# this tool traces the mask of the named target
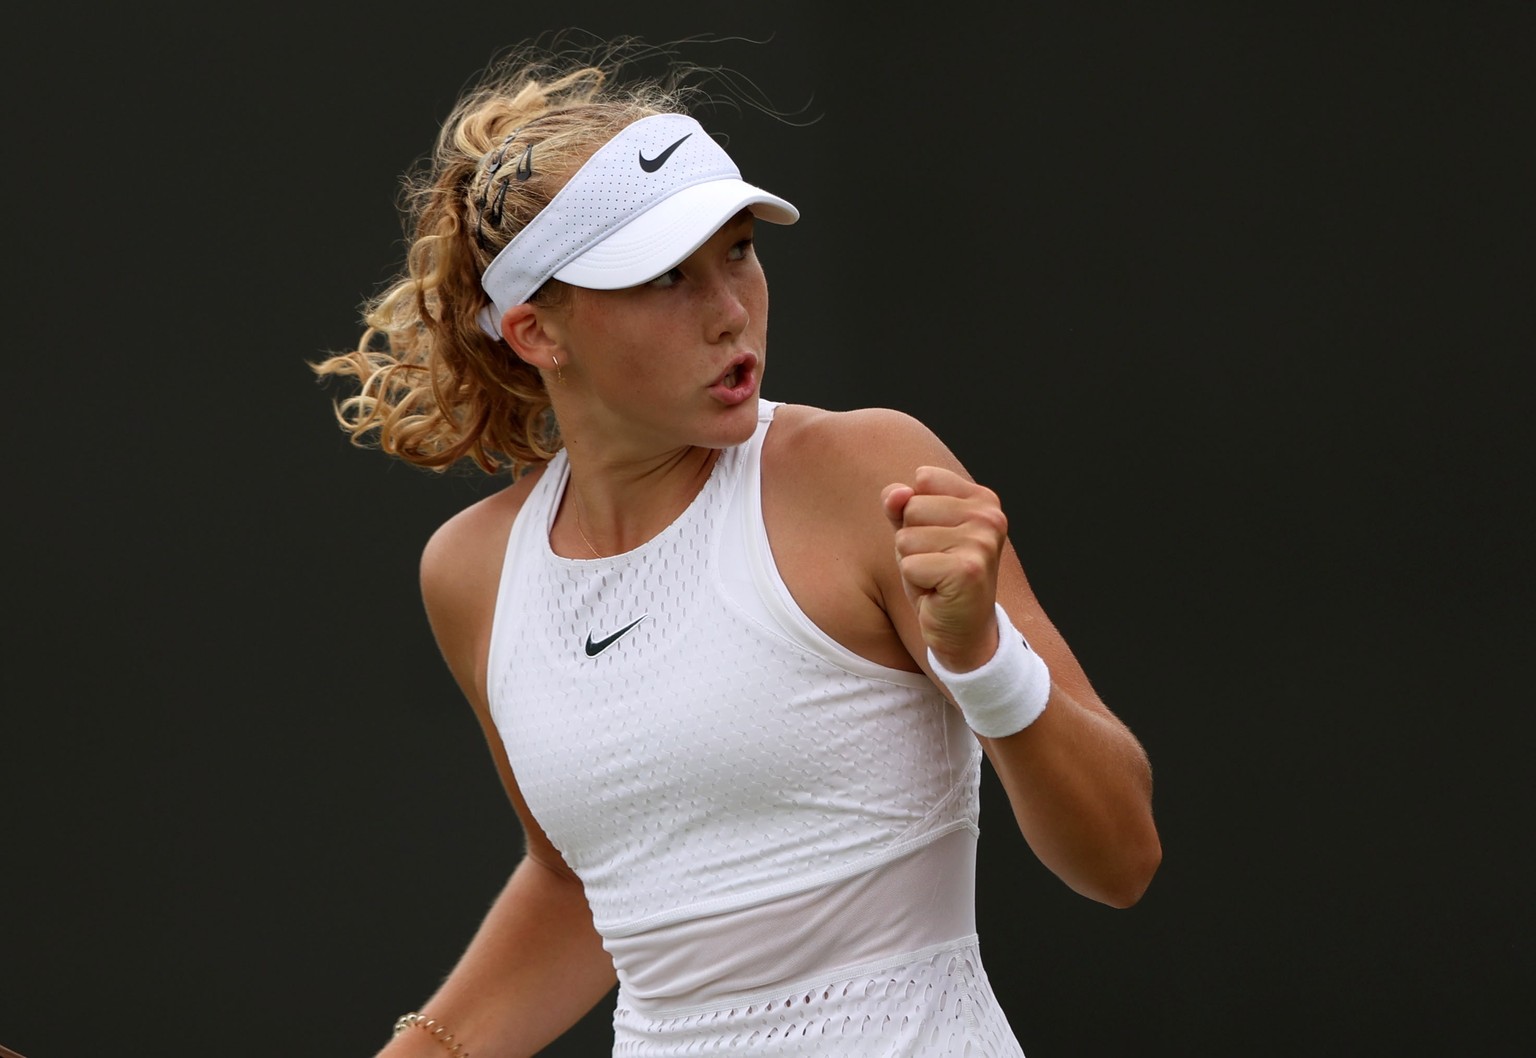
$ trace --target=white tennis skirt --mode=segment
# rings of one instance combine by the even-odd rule
[[[741,1005],[671,1016],[635,1011],[621,988],[614,1016],[614,1058],[695,1058],[710,1055],[758,1054],[792,1058],[1023,1058],[1023,1051],[997,1001],[982,966],[975,937],[968,937],[944,948],[903,957],[903,961]]]

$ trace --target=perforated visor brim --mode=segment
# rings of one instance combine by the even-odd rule
[[[684,187],[623,225],[555,272],[553,277],[576,286],[604,290],[635,286],[663,274],[691,255],[739,211],[749,208],[756,218],[776,224],[794,224],[800,212],[787,201],[741,180],[721,179]]]

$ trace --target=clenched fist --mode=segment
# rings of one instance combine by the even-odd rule
[[[1007,540],[1007,521],[996,493],[950,470],[931,466],[918,467],[912,483],[891,483],[882,492],[882,504],[894,531],[895,554],[906,593],[916,611],[924,641],[943,665],[957,673],[977,668],[991,658],[997,647],[997,625],[994,607],[999,560]]]

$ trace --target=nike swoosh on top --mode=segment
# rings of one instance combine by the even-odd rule
[[[640,168],[648,173],[653,173],[663,166],[671,155],[691,134],[690,132],[672,144],[654,158],[650,159],[646,158],[642,149],[638,152]]]
[[[645,614],[616,632],[600,640],[594,640],[590,631],[585,643],[585,652],[588,657],[595,657],[625,635],[650,615]]]

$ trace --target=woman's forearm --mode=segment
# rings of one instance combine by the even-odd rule
[[[418,1010],[445,1028],[469,1055],[531,1056],[576,1023],[615,983],[612,962],[592,924],[591,914],[580,884],[563,871],[527,857],[516,868],[447,980]],[[377,1058],[444,1058],[449,1052],[425,1030],[414,1027],[393,1038]]]

